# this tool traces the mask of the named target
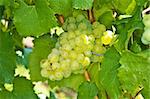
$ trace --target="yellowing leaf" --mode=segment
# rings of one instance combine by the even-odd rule
[[[22,65],[17,65],[17,68],[15,70],[15,75],[13,76],[18,76],[19,75],[21,77],[26,77],[26,79],[30,79],[30,77],[29,70],[27,69]]]
[[[4,86],[6,90],[12,92],[13,90],[13,84],[5,83]]]

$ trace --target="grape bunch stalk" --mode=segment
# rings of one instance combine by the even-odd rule
[[[41,62],[41,75],[46,78],[48,78],[53,81],[56,80],[61,80],[61,79],[69,77],[72,73],[75,74],[83,74],[86,69],[92,62],[101,62],[103,58],[103,54],[105,53],[106,48],[104,47],[101,39],[103,34],[106,30],[106,27],[98,22],[93,23],[93,25],[88,21],[84,15],[78,15],[75,17],[70,17],[67,19],[66,20],[63,26],[62,26],[65,31],[60,35],[58,40],[55,46],[55,48],[53,48],[51,53],[49,54],[47,59],[43,59]]]

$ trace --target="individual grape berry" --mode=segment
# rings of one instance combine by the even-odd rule
[[[79,22],[80,22],[85,19],[85,16],[81,14],[82,15],[78,15],[76,18],[76,21]]]
[[[76,19],[73,17],[69,17],[68,20],[69,25],[71,23],[76,23]]]
[[[76,24],[72,23],[71,23],[67,25],[67,30],[69,31],[73,31],[77,28]]]

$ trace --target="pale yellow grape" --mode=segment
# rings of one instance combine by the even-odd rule
[[[48,71],[48,70],[44,68],[45,69],[41,69],[41,76],[46,77],[46,78],[49,77],[50,73],[50,71]]]
[[[48,59],[49,59],[51,63],[58,62],[59,60],[59,55],[54,54],[50,54],[48,57]]]
[[[77,71],[81,68],[82,68],[78,62],[76,61],[72,61],[71,64],[71,70],[74,71],[72,72]]]
[[[74,51],[70,51],[69,55],[70,57],[70,59],[75,60],[77,57],[77,53]]]
[[[61,57],[65,59],[67,59],[69,55],[69,52],[64,50],[60,50],[62,51],[59,53],[61,53]]]
[[[71,31],[67,33],[69,34],[67,35],[68,39],[74,39],[76,37],[75,32]],[[66,43],[67,43],[67,42],[66,41]]]
[[[40,63],[41,68],[45,68],[49,66],[49,61],[47,59],[43,59]]]
[[[84,67],[89,65],[90,63],[90,58],[89,57],[85,57],[82,63],[81,63]]]
[[[56,62],[57,63],[52,63],[51,69],[53,70],[57,70],[55,69],[60,68],[60,63]]]
[[[80,63],[82,63],[84,59],[85,55],[84,57],[84,54],[78,54],[77,62],[78,61]]]

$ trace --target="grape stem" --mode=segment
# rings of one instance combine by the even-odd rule
[[[62,15],[56,15],[57,18],[61,25],[65,24],[64,23],[64,16]]]
[[[88,17],[88,18],[91,23],[95,22],[95,20],[93,12],[93,8],[88,10],[87,9]]]

